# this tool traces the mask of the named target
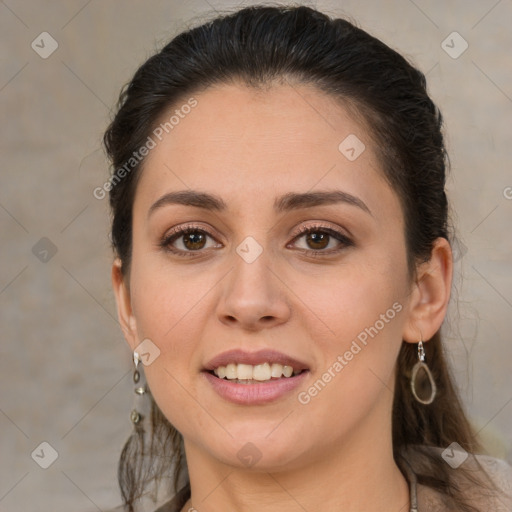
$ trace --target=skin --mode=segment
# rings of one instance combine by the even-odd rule
[[[452,268],[450,247],[445,239],[436,240],[430,261],[417,266],[415,279],[408,278],[403,214],[396,194],[383,177],[369,132],[334,99],[309,86],[281,84],[260,92],[239,84],[219,85],[194,96],[199,103],[148,155],[136,193],[133,214],[133,251],[129,275],[123,276],[119,259],[113,263],[112,276],[122,330],[132,351],[146,337],[159,347],[160,356],[144,368],[151,391],[162,412],[184,437],[192,491],[191,499],[182,510],[217,511],[300,511],[317,509],[355,511],[409,510],[408,485],[392,458],[391,415],[396,361],[402,340],[413,343],[431,338],[443,322],[450,294]],[[236,405],[218,396],[200,372],[207,361],[233,347],[253,351],[271,347],[306,362],[310,368],[304,387],[266,405]],[[297,393],[308,389],[350,346],[359,333],[373,324],[397,302],[403,309],[306,405],[299,403]],[[372,213],[348,203],[326,204],[277,213],[273,207],[274,199],[282,194],[342,190],[361,199]],[[164,250],[159,243],[173,227],[191,224],[210,233],[205,246],[186,258]],[[167,192],[195,189],[221,197],[228,207],[223,212],[186,205],[168,204],[147,215],[152,205]],[[346,246],[331,237],[327,247],[312,244],[297,229],[319,225],[347,235],[354,243]],[[355,161],[349,161],[337,148],[349,134],[356,134],[367,148]],[[246,263],[235,250],[248,235],[254,238],[264,251],[253,263]],[[253,443],[262,457],[254,466],[246,467],[236,455],[247,442]],[[184,251],[193,246],[181,237],[174,241],[175,248]],[[317,248],[316,257],[305,252]]]

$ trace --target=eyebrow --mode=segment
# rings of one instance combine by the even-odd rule
[[[274,203],[274,207],[277,212],[281,212],[324,205],[343,203],[358,207],[367,213],[372,215],[371,211],[365,203],[359,198],[346,192],[339,190],[323,191],[300,193],[288,193],[276,199]]]
[[[213,211],[220,211],[228,209],[226,203],[219,197],[208,193],[192,190],[185,190],[183,191],[174,191],[166,194],[161,197],[154,203],[153,203],[148,212],[148,217],[156,210],[168,205],[176,204],[201,208]]]
[[[277,198],[274,202],[274,208],[278,213],[317,206],[341,203],[343,203],[357,207],[369,214],[372,215],[371,211],[365,203],[359,198],[349,193],[339,190],[321,191],[301,193],[288,193]],[[220,212],[226,210],[227,206],[223,199],[218,196],[212,194],[194,190],[172,191],[159,198],[150,208],[148,212],[148,217],[155,211],[165,206],[175,204],[201,208],[207,210]]]

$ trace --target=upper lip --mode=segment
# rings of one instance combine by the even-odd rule
[[[246,364],[253,365],[262,364],[266,362],[271,363],[277,363],[285,366],[290,366],[296,371],[308,370],[308,365],[297,359],[272,349],[264,349],[253,352],[249,352],[239,349],[234,349],[222,353],[216,356],[205,365],[204,370],[211,371],[221,366],[226,366],[231,363],[240,364]]]

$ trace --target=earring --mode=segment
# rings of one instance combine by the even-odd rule
[[[435,381],[429,368],[425,362],[425,353],[422,339],[418,343],[418,357],[419,361],[415,364],[412,370],[411,381],[411,390],[414,397],[420,403],[428,405],[433,402],[437,392]]]
[[[134,391],[136,395],[134,408],[131,412],[130,416],[132,423],[136,426],[144,419],[144,415],[140,411],[142,410],[141,403],[140,404],[141,399],[148,391],[144,376],[140,373],[138,369],[138,365],[141,359],[140,354],[134,350],[133,357],[135,368],[133,375],[133,381],[135,385]]]

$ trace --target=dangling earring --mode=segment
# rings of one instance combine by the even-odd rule
[[[138,426],[140,422],[144,419],[144,415],[140,411],[142,410],[141,403],[141,399],[148,391],[148,389],[145,382],[145,378],[141,374],[138,369],[138,365],[141,359],[139,353],[135,351],[133,354],[133,357],[135,368],[133,375],[133,382],[135,383],[135,387],[134,391],[136,395],[134,408],[131,412],[130,418],[134,426]]]
[[[429,368],[425,362],[425,353],[422,339],[418,344],[418,357],[419,361],[415,364],[412,370],[411,381],[411,390],[414,397],[420,403],[428,405],[433,402],[437,392],[435,381]],[[430,393],[428,396],[425,392],[427,379],[429,381]],[[423,377],[419,376],[423,372]],[[420,394],[423,398],[419,396]]]

